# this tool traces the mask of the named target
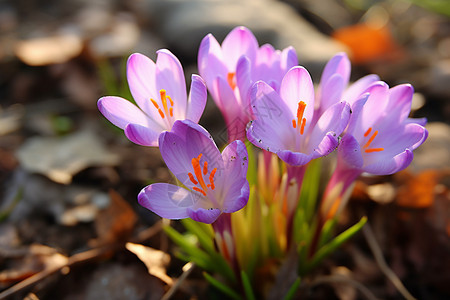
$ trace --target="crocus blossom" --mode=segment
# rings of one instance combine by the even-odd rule
[[[241,26],[232,30],[226,37],[221,46],[211,33],[202,40],[198,55],[198,66],[200,75],[205,79],[208,88],[216,104],[221,111],[226,123],[229,141],[245,138],[245,128],[251,117],[251,111],[249,107],[249,91],[253,83],[259,80],[264,80],[277,91],[284,75],[290,68],[298,64],[297,56],[295,51],[291,46],[281,51],[275,50],[269,43],[259,47],[256,38],[249,29]]]
[[[161,132],[170,130],[176,120],[188,119],[197,123],[203,112],[206,103],[207,95],[206,85],[201,77],[193,74],[189,97],[186,94],[186,84],[182,66],[179,61],[170,51],[163,49],[158,51],[156,63],[144,55],[137,53],[130,55],[127,64],[127,78],[130,90],[137,106],[127,100],[120,97],[112,96],[101,97],[98,101],[98,107],[100,111],[110,122],[124,130],[126,136],[134,143],[146,146],[158,146],[158,137]]]
[[[232,142],[221,153],[207,131],[199,125],[188,120],[175,122],[171,131],[163,132],[159,138],[159,145],[162,156],[168,168],[185,187],[162,183],[158,183],[147,186],[140,192],[138,199],[140,204],[162,217],[170,219],[180,219],[187,218],[206,223],[212,223],[223,213],[231,213],[241,209],[246,205],[249,197],[249,184],[246,178],[248,162],[247,151],[243,142],[239,140]]]
[[[388,85],[383,82],[378,82],[369,88],[368,92],[355,102],[347,130],[341,141],[338,151],[338,158],[337,167],[328,185],[325,193],[321,211],[328,218],[334,215],[344,204],[346,200],[345,194],[356,178],[364,172],[376,175],[386,175],[395,173],[404,169],[410,164],[413,158],[413,151],[427,139],[428,131],[422,126],[423,120],[418,118],[418,123],[408,117],[410,112],[413,93],[413,87],[408,84],[399,85],[389,89]]]
[[[314,126],[310,126],[314,115],[314,87],[309,73],[302,67],[293,67],[282,80],[279,94],[267,84],[261,81],[257,82],[251,90],[251,104],[255,117],[247,131],[247,138],[256,146],[277,154],[280,159],[293,166],[303,166],[311,160],[331,153],[338,146],[338,137],[346,127],[350,114],[350,106],[344,102],[340,102],[333,105],[325,111]]]

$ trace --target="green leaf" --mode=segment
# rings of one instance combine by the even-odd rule
[[[203,275],[208,282],[222,292],[228,296],[233,299],[240,300],[242,300],[241,296],[234,291],[234,290],[223,283],[219,281],[207,273],[203,271]]]
[[[242,270],[241,273],[241,278],[245,294],[246,298],[246,300],[254,300],[256,299],[249,279],[246,272]]]
[[[300,277],[297,277],[296,279],[283,299],[284,300],[290,300],[294,299],[296,293],[300,285],[301,280]]]
[[[363,216],[360,221],[345,231],[340,234],[335,238],[325,245],[318,250],[313,257],[306,268],[302,271],[308,272],[319,264],[325,257],[329,255],[333,252],[345,242],[357,233],[364,225],[367,221],[367,217]]]

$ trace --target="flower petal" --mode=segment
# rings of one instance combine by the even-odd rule
[[[277,151],[276,153],[281,160],[292,166],[301,166],[305,165],[314,158],[310,155],[298,152],[294,152],[287,150]]]
[[[372,74],[361,78],[348,87],[346,91],[344,93],[342,99],[347,102],[352,106],[355,101],[360,98],[360,97],[367,89],[369,87],[374,83],[380,80],[380,78],[376,75]]]
[[[249,95],[251,87],[252,87],[253,83],[251,76],[251,64],[250,60],[246,57],[242,56],[239,60],[237,64],[236,71],[236,82],[239,92],[241,100],[241,104],[242,108],[249,108],[250,99]]]
[[[249,182],[244,178],[237,182],[232,186],[230,188],[227,192],[223,210],[223,212],[228,213],[236,212],[244,207],[247,203],[249,199],[250,191]]]
[[[293,115],[295,116],[297,112],[299,102],[302,101],[307,104],[302,117],[306,118],[306,124],[303,131],[307,132],[312,120],[314,109],[314,89],[311,77],[305,68],[298,66],[290,69],[284,77],[281,84],[280,91],[280,95],[283,101],[287,106]]]
[[[214,208],[209,209],[199,208],[195,210],[191,208],[187,209],[188,216],[192,219],[196,221],[201,222],[208,224],[212,223],[219,217],[221,213],[220,209]]]
[[[224,162],[224,170],[225,168],[224,180],[231,183],[224,188],[234,185],[234,181],[236,181],[246,177],[248,165],[248,155],[246,147],[244,143],[240,140],[236,140],[228,145],[222,152],[222,158]]]
[[[326,156],[333,152],[337,147],[339,143],[338,135],[336,133],[332,132],[328,132],[323,138],[313,151],[311,155],[313,159],[324,156]]]
[[[187,105],[186,119],[188,119],[196,123],[199,121],[203,113],[206,104],[207,98],[207,91],[205,83],[199,75],[192,75],[190,92]],[[177,119],[182,119],[181,117]]]
[[[156,94],[156,66],[154,62],[146,56],[139,53],[134,53],[128,58],[127,65],[127,78],[130,91],[138,106],[148,115],[154,120],[162,124],[158,112],[149,100],[150,99],[158,99],[159,95]]]
[[[312,130],[308,144],[308,152],[306,153],[311,153],[312,150],[317,148],[319,143],[322,143],[324,136],[331,132],[332,140],[337,140],[337,138],[343,131],[347,126],[350,116],[350,105],[345,102],[340,102],[335,104],[325,111],[319,119],[317,123]],[[329,153],[329,151],[322,147],[328,144],[324,144],[320,147],[320,154],[325,155]],[[331,152],[335,149],[333,148],[330,152]],[[336,147],[337,145],[333,146]]]
[[[320,112],[324,112],[334,104],[338,103],[342,99],[342,94],[346,85],[343,77],[339,74],[335,74],[329,78],[323,85],[321,83],[320,104]]]
[[[251,93],[252,109],[253,113],[256,118],[250,125],[247,131],[247,139],[256,146],[265,150],[276,153],[278,151],[287,149],[294,150],[296,141],[295,132],[291,122],[293,116],[279,96],[272,88],[262,81],[258,81],[252,88]]]
[[[293,67],[298,65],[298,60],[296,50],[291,46],[282,50],[280,61],[280,66],[283,74],[284,74]]]
[[[158,145],[158,139],[160,132],[155,131],[148,127],[143,126],[138,124],[129,124],[125,127],[124,132],[125,134],[129,140],[137,144],[145,146],[152,146],[157,147]]]
[[[342,52],[337,54],[332,58],[328,62],[325,67],[320,80],[321,85],[325,84],[328,80],[336,74],[339,74],[342,79],[345,86],[348,84],[350,76],[351,68],[350,61],[345,53]]]
[[[125,99],[119,97],[111,96],[106,96],[108,97],[103,97],[98,100],[97,105],[99,110],[108,120],[119,128],[124,129],[128,123],[132,123],[141,124],[139,125],[148,126],[150,120],[141,110],[129,101]]]
[[[198,66],[199,72],[201,76],[205,81],[210,92],[212,96],[215,101],[219,97],[217,88],[213,84],[214,80],[219,76],[226,78],[228,73],[228,67],[225,65],[222,50],[220,45],[214,37],[210,33],[204,37],[200,44],[198,56]]]
[[[225,38],[222,44],[222,48],[225,62],[227,63],[229,70],[235,70],[238,61],[240,57],[244,55],[244,56],[248,57],[251,62],[255,62],[256,57],[258,48],[258,43],[255,37],[251,31],[245,27],[240,26],[233,29]]]
[[[410,114],[413,95],[414,91],[413,87],[409,84],[402,84],[394,87],[389,90],[389,102],[387,108],[386,106],[386,111],[391,115],[395,116],[399,123],[402,123],[408,116]]]
[[[189,217],[187,209],[194,206],[197,201],[199,200],[197,195],[185,189],[172,184],[160,183],[155,183],[142,189],[138,196],[138,200],[139,204],[164,218],[173,219],[181,219]]]
[[[406,168],[411,162],[413,158],[413,154],[410,149],[406,149],[405,151],[400,153],[393,157],[379,160],[367,166],[363,167],[363,171],[376,175],[387,175],[395,173],[400,171]]]
[[[187,96],[186,95],[186,84],[183,69],[178,59],[167,49],[162,49],[157,51],[156,70],[156,90],[159,94],[160,89],[166,90],[166,94],[171,97],[174,103],[173,109],[174,111],[174,115],[184,119],[185,117]]]
[[[362,168],[364,162],[361,151],[361,147],[356,139],[350,134],[345,134],[342,138],[339,145],[338,150],[338,159],[340,160],[352,168],[358,169]]]

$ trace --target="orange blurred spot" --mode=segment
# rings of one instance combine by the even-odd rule
[[[394,50],[398,50],[398,46],[393,39],[389,29],[385,26],[379,28],[363,23],[337,29],[332,35],[333,38],[349,47],[351,51],[351,58],[354,63],[366,63],[381,58],[390,56]]]
[[[400,206],[412,208],[425,208],[430,206],[434,203],[435,188],[438,178],[438,173],[433,170],[429,170],[422,172],[416,176],[411,176],[407,181],[405,185],[399,189],[397,199],[397,204]]]

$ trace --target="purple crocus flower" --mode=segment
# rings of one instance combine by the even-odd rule
[[[245,138],[245,128],[252,116],[249,107],[249,91],[253,83],[259,80],[264,80],[276,90],[278,90],[281,80],[287,71],[292,67],[298,64],[297,56],[295,50],[291,47],[286,48],[282,51],[276,50],[269,44],[264,45],[259,48],[257,40],[250,30],[242,26],[232,30],[226,37],[221,46],[210,33],[202,41],[199,49],[198,60],[198,66],[200,74],[205,80],[211,95],[224,117],[227,127],[229,141]]]
[[[407,118],[410,112],[413,93],[413,87],[408,84],[399,85],[389,89],[388,85],[383,82],[378,82],[369,88],[367,93],[354,103],[352,115],[347,129],[338,149],[338,158],[337,167],[326,189],[321,210],[323,216],[327,219],[340,212],[349,196],[347,192],[356,178],[364,172],[376,175],[386,175],[395,173],[404,169],[410,164],[413,158],[413,151],[425,141],[428,135],[427,131],[423,126],[423,119],[413,119]]]
[[[158,146],[158,137],[161,132],[170,130],[176,120],[188,119],[197,123],[203,112],[206,103],[207,95],[206,85],[201,77],[193,74],[189,98],[186,94],[186,84],[182,66],[179,61],[170,51],[163,49],[158,51],[156,63],[144,55],[136,53],[130,56],[127,63],[127,78],[131,93],[137,105],[133,104],[129,101],[120,97],[112,96],[101,97],[98,101],[98,107],[100,111],[110,122],[124,130],[126,136],[134,143],[146,146]]]
[[[302,67],[293,67],[287,73],[281,82],[280,93],[278,93],[266,83],[260,81],[255,84],[251,91],[251,104],[255,117],[247,131],[247,137],[254,145],[263,149],[277,154],[280,159],[292,166],[303,166],[313,159],[329,154],[338,146],[338,137],[346,127],[350,114],[350,106],[344,102],[340,102],[333,105],[324,112],[315,125],[311,126],[314,115],[314,90],[311,78],[306,69]]]
[[[239,140],[232,142],[221,153],[207,131],[199,125],[189,120],[175,122],[170,132],[163,132],[159,138],[159,148],[166,165],[179,181],[183,183],[184,187],[163,183],[158,183],[147,186],[139,194],[138,201],[143,206],[164,218],[173,219],[181,219],[189,217],[194,220],[206,223],[212,223],[223,213],[231,213],[239,210],[245,206],[249,197],[249,184],[246,177],[248,162],[247,150],[243,142]]]

